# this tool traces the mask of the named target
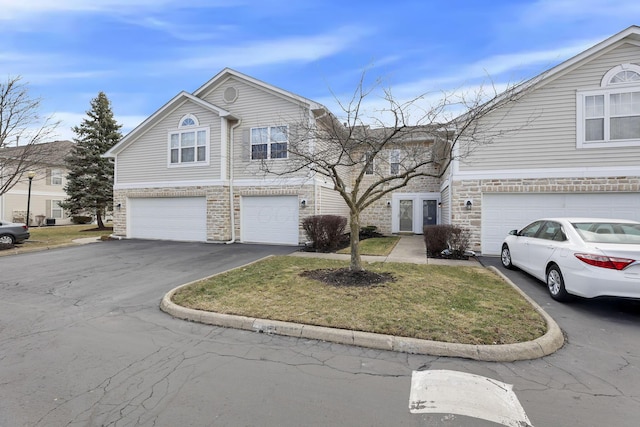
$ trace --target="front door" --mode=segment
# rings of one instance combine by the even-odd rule
[[[413,232],[413,200],[399,200],[399,232]]]
[[[435,225],[437,222],[437,200],[423,200],[423,226],[430,225]]]

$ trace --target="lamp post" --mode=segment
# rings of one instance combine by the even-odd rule
[[[27,207],[26,218],[26,224],[27,228],[29,228],[29,224],[30,206],[31,191],[32,181],[35,176],[35,172],[30,170],[27,174],[28,180],[29,178],[28,193]]]

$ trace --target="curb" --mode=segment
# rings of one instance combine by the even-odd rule
[[[217,275],[214,275],[178,286],[165,295],[160,304],[160,309],[176,318],[216,326],[253,331],[262,333],[325,341],[382,350],[394,351],[412,354],[466,358],[480,361],[503,362],[536,359],[553,353],[564,345],[564,337],[558,325],[544,310],[498,270],[494,267],[489,267],[527,300],[544,319],[547,325],[547,332],[542,336],[532,341],[514,344],[494,345],[477,345],[450,343],[332,328],[309,325],[196,310],[180,306],[171,301],[174,294],[182,288]]]

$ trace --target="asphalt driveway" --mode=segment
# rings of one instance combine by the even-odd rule
[[[512,385],[533,425],[573,427],[592,425],[635,426],[640,416],[640,311],[636,303],[592,301],[563,305],[549,299],[543,285],[520,272],[505,272],[557,320],[569,339],[564,348],[542,359],[510,363],[494,363],[389,352],[208,326],[174,319],[158,309],[161,297],[173,287],[271,254],[292,252],[290,247],[250,245],[217,245],[123,240],[0,258],[0,426],[320,426],[331,425],[372,426],[383,425],[448,427],[495,426],[477,419],[447,414],[410,414],[409,399],[413,371],[444,369],[483,375]]]

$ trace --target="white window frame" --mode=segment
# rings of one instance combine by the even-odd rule
[[[169,168],[180,167],[189,167],[208,166],[210,163],[210,130],[209,126],[200,126],[197,117],[192,114],[187,114],[180,119],[178,128],[169,130],[168,135],[168,141],[167,164]],[[183,156],[188,148],[193,148],[193,160],[183,160]],[[204,148],[204,160],[198,160],[198,148]],[[194,146],[188,145],[191,139]],[[174,155],[176,153],[176,161],[173,161]],[[199,137],[203,132],[204,136],[200,138]]]
[[[50,185],[61,186],[63,185],[63,173],[61,169],[51,169],[50,176]]]
[[[250,158],[252,161],[275,160],[284,160],[288,159],[289,139],[289,125],[273,125],[271,126],[264,126],[252,127],[249,134],[250,146]],[[272,147],[277,144],[285,144],[286,146],[283,157],[272,157]],[[272,140],[272,131],[277,128],[284,128],[285,132],[286,140]],[[254,146],[261,146],[266,144],[266,157],[263,158],[259,157],[254,157]],[[266,134],[264,136],[264,140],[261,136],[259,140],[254,138],[255,133],[261,130],[266,130]]]
[[[601,81],[601,88],[590,90],[581,90],[577,91],[576,96],[577,128],[576,126],[577,138],[576,147],[579,149],[619,147],[640,146],[640,134],[637,138],[623,139],[611,139],[610,134],[610,125],[612,117],[611,112],[611,95],[627,93],[640,93],[640,81],[613,83],[612,79],[621,72],[626,71],[634,72],[640,74],[640,66],[633,64],[622,64],[611,69],[604,75]],[[586,108],[585,103],[587,98],[593,96],[603,96],[604,102],[604,113],[602,117],[604,125],[604,136],[603,140],[593,141],[586,141]],[[640,117],[640,114],[626,114],[618,117]]]
[[[63,219],[64,217],[64,210],[60,205],[61,202],[62,204],[62,200],[51,200],[50,207],[50,218],[57,219]],[[59,212],[59,214],[57,213],[53,213],[55,212]]]
[[[400,174],[401,159],[401,149],[394,149],[389,151],[389,171],[390,175],[394,176]],[[394,170],[394,165],[395,167],[396,170]]]

